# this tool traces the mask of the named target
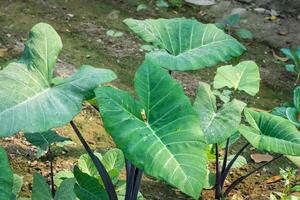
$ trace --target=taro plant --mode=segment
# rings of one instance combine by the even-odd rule
[[[299,128],[300,126],[300,120],[299,122],[300,114],[300,86],[296,86],[298,87],[294,88],[293,95],[293,103],[290,107],[288,104],[284,104],[283,106],[274,108],[272,112],[274,114],[286,118]]]
[[[142,39],[160,48],[160,50],[152,51],[146,55],[146,59],[150,59],[157,63],[160,66],[171,71],[174,70],[181,71],[201,69],[206,67],[210,67],[221,62],[227,61],[234,57],[240,56],[245,51],[245,47],[242,45],[235,39],[229,35],[225,34],[222,30],[218,29],[214,24],[204,24],[192,19],[177,18],[173,19],[149,19],[143,20],[127,19],[123,22]]]
[[[251,31],[245,28],[241,28],[240,25],[240,19],[241,17],[239,13],[235,13],[227,17],[220,22],[216,23],[216,26],[221,29],[228,33],[228,34],[236,36],[241,39],[246,39],[251,40],[253,39],[253,35]]]
[[[300,46],[295,49],[291,49],[285,48],[280,49],[281,52],[291,61],[292,61],[292,64],[286,64],[285,66],[286,70],[290,72],[295,73],[297,74],[297,78],[295,82],[295,85],[297,85],[300,77]]]
[[[75,74],[60,81],[56,84],[53,84],[53,72],[58,55],[62,48],[62,43],[60,37],[52,27],[47,24],[41,23],[34,26],[29,34],[29,38],[25,44],[25,48],[21,59],[17,62],[12,62],[0,72],[0,80],[1,84],[0,91],[1,100],[0,107],[0,137],[10,136],[20,131],[27,133],[46,132],[52,128],[64,125],[70,122],[74,116],[81,111],[81,105],[83,101],[94,97],[93,90],[101,84],[114,80],[116,76],[112,71],[105,69],[97,69],[90,66],[84,65]],[[0,192],[6,192],[3,196],[5,200],[11,198],[4,195],[11,196],[8,185],[0,184],[6,187],[0,188]],[[112,185],[111,181],[105,182],[105,186]],[[7,174],[8,181],[11,178],[8,172]],[[83,144],[88,148],[85,143]]]

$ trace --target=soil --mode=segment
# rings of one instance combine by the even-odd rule
[[[269,21],[264,14],[258,14],[252,11],[253,5],[245,4],[234,1],[221,1],[216,5],[208,7],[185,5],[179,9],[175,8],[163,9],[156,8],[154,1],[138,0],[104,0],[100,1],[94,0],[87,1],[81,0],[0,0],[0,49],[7,49],[7,54],[4,58],[0,56],[0,66],[4,66],[10,61],[19,57],[25,40],[31,27],[38,22],[45,22],[50,24],[58,31],[64,44],[64,48],[59,58],[59,62],[56,73],[62,76],[70,75],[82,64],[89,64],[96,67],[102,67],[111,69],[120,77],[113,84],[122,89],[133,91],[133,77],[136,70],[143,60],[144,52],[140,48],[144,43],[131,33],[122,21],[129,17],[141,19],[149,18],[193,17],[203,22],[213,22],[219,20],[236,8],[246,8],[246,13],[243,17],[243,26],[250,28],[254,33],[255,41],[242,41],[247,47],[248,51],[242,56],[241,60],[254,60],[259,64],[262,80],[259,94],[255,97],[250,97],[242,93],[238,94],[239,98],[247,102],[252,106],[260,109],[269,110],[291,99],[291,93],[296,77],[286,71],[280,62],[273,57],[273,50],[278,55],[280,47],[290,47],[300,44],[300,38],[296,29],[299,25],[299,20],[292,16],[279,17],[277,21]],[[38,159],[34,156],[36,149],[23,139],[22,134],[0,140],[0,144],[8,151],[11,165],[15,173],[24,176],[24,185],[22,189],[22,196],[30,196],[32,180],[32,172],[41,172],[44,176],[48,176],[49,164],[44,158]],[[279,174],[279,167],[296,167],[284,158],[250,177],[233,191],[231,196],[235,194],[241,195],[244,199],[259,200],[268,199],[270,192],[282,190],[283,181],[265,185],[264,180]],[[83,132],[86,139],[94,150],[103,152],[115,146],[109,135],[105,132],[98,114],[90,105],[85,104],[82,111],[74,120]],[[78,140],[73,133],[70,125],[57,129],[58,133],[71,137],[76,144],[62,148],[55,146],[55,171],[71,169],[84,151]],[[146,199],[153,200],[164,199],[190,199],[179,191],[165,184],[145,176],[143,177],[142,192]],[[193,99],[199,81],[212,82],[217,67],[207,69],[182,73],[176,72],[172,75],[182,83],[187,94]],[[245,156],[249,163],[246,167],[231,172],[229,180],[232,180],[252,169],[257,165],[250,159],[250,154],[258,152],[251,148],[246,151]],[[125,34],[119,38],[113,38],[106,35],[107,30],[119,30]],[[149,4],[149,11],[136,12],[136,8],[141,3]],[[202,199],[213,199],[213,190],[204,190]],[[278,35],[274,29],[279,30],[283,28],[288,29],[286,36]],[[233,147],[233,151],[243,144],[242,140]]]

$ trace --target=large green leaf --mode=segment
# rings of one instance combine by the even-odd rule
[[[251,143],[251,145],[258,149],[276,153],[280,153],[285,155],[300,156],[300,134],[296,127],[288,120],[268,113],[262,112],[257,112],[250,109],[245,109],[244,113],[247,121],[251,127],[243,125],[240,126],[239,130],[244,137]]]
[[[206,176],[206,156],[207,146],[204,141],[203,134],[200,128],[198,116],[191,106],[189,99],[185,96],[182,88],[179,83],[172,79],[168,73],[158,66],[146,60],[136,73],[135,80],[135,88],[139,101],[131,97],[129,93],[110,87],[104,87],[96,89],[95,91],[101,114],[106,129],[112,136],[116,144],[124,153],[126,158],[136,166],[145,171],[145,173],[165,181],[178,188],[185,193],[194,197],[198,198]]]
[[[0,149],[0,195],[1,199],[6,200],[10,199],[12,194],[13,188],[13,174],[9,165],[9,163],[6,152],[5,151],[1,146]]]
[[[104,69],[96,69],[90,66],[82,66],[76,74],[61,81],[58,85],[52,86],[48,76],[52,77],[53,65],[56,61],[60,48],[60,43],[56,41],[59,37],[52,27],[46,24],[37,24],[32,30],[30,34],[30,38],[26,45],[23,57],[19,63],[11,63],[0,72],[0,94],[1,98],[0,105],[0,136],[8,136],[20,131],[29,132],[43,132],[55,127],[61,126],[67,123],[77,114],[81,111],[81,107],[82,101],[94,97],[93,89],[100,84],[113,80],[116,76],[112,71]]]
[[[24,134],[25,137],[27,141],[28,141],[32,144],[45,150],[46,149],[52,144],[54,143],[67,141],[72,139],[58,135],[55,131],[50,130],[46,132],[27,133]]]
[[[232,88],[235,90],[242,90],[249,94],[253,96],[259,91],[260,80],[260,76],[258,67],[256,63],[252,61],[244,61],[233,67],[232,65],[228,65],[224,66],[218,68],[217,73],[214,80],[214,88],[219,89],[227,86],[228,88]]]
[[[288,107],[290,108],[286,108],[286,115],[287,119],[291,121],[292,123],[298,127],[300,127],[300,125],[299,116],[300,116],[298,111],[297,109],[293,107]]]
[[[237,131],[241,120],[241,114],[246,104],[242,102],[235,99],[223,105],[221,109],[217,111],[216,99],[211,90],[209,85],[205,83],[200,83],[198,90],[196,99],[194,104],[194,108],[198,114],[200,119],[200,125],[205,136],[207,143],[211,144],[220,143],[224,141]]]
[[[177,70],[181,71],[188,70],[193,70],[212,66],[220,62],[223,62],[240,55],[245,51],[245,47],[242,45],[235,39],[229,35],[225,34],[222,30],[218,29],[214,24],[204,24],[192,19],[177,18],[173,19],[149,19],[143,20],[127,19],[124,21],[128,26],[132,30],[145,41],[153,44],[162,49],[159,51],[154,51],[148,54],[147,58],[157,62],[162,67],[171,70]]]
[[[25,47],[23,55],[20,62],[28,64],[28,69],[34,70],[40,73],[42,79],[45,84],[51,83],[54,67],[56,63],[57,58],[62,48],[62,43],[61,39],[57,33],[49,24],[39,23],[33,27],[29,34],[29,38],[25,44]]]

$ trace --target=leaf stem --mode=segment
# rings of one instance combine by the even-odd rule
[[[243,176],[242,176],[237,179],[232,183],[231,184],[226,190],[223,197],[227,197],[227,196],[231,191],[233,189],[245,179],[254,173],[258,171],[267,165],[282,157],[284,155],[280,155],[276,157],[271,160],[272,161],[267,162],[259,167],[257,168],[256,168],[247,174]]]
[[[221,173],[220,175],[219,163],[219,159],[218,144],[215,144],[215,148],[216,162],[216,177],[215,192],[215,198],[216,200],[220,200],[221,194],[221,182],[220,178],[222,177],[220,177]]]
[[[236,154],[233,158],[228,164],[225,169],[222,173],[221,178],[221,188],[223,188],[226,177],[227,177],[230,170],[233,164],[241,153],[248,147],[250,143],[248,141]]]
[[[226,142],[225,153],[224,152],[224,157],[223,161],[221,174],[223,174],[225,170],[227,164],[227,160],[228,156],[229,146],[230,138],[228,138]]]
[[[137,168],[133,165],[126,159],[126,189],[125,200],[136,200],[140,186],[143,171]]]
[[[95,165],[98,171],[98,172],[102,179],[104,184],[110,200],[118,200],[116,192],[114,188],[114,186],[110,178],[110,177],[105,168],[97,156],[96,157],[85,140],[77,127],[73,121],[70,122],[70,123],[74,131],[90,157]]]
[[[54,159],[53,154],[51,150],[51,148],[49,145],[47,155],[48,160],[50,163],[50,172],[51,186],[51,190],[52,196],[54,199],[55,193],[54,178],[53,165],[53,161]]]

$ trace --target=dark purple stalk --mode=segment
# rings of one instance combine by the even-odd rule
[[[90,157],[95,165],[98,171],[98,172],[102,179],[106,190],[108,194],[110,200],[118,200],[116,192],[114,188],[114,186],[110,178],[110,177],[105,168],[97,156],[96,157],[85,140],[77,127],[73,121],[70,122],[70,123],[74,131]]]
[[[232,183],[231,184],[226,190],[224,193],[223,197],[227,197],[227,196],[231,191],[233,189],[245,179],[254,173],[258,171],[267,165],[278,159],[282,157],[284,155],[280,155],[276,157],[271,160],[272,161],[267,162],[259,167],[257,168],[256,168],[247,174],[243,176],[240,177]]]
[[[48,159],[50,163],[50,171],[51,187],[51,192],[53,197],[55,196],[55,192],[54,179],[53,165],[53,161],[54,157],[53,159],[53,154],[51,150],[50,146],[49,146],[47,154]]]
[[[215,191],[215,198],[216,200],[220,200],[221,194],[221,187],[220,183],[221,185],[220,178],[220,172],[219,165],[218,144],[215,144],[215,149],[216,153],[215,151],[216,157],[216,176]]]
[[[246,149],[249,144],[248,141],[236,154],[234,157],[228,164],[225,168],[226,169],[222,172],[221,179],[221,188],[223,188],[226,177],[227,177],[230,170],[233,164],[241,153]]]
[[[223,161],[221,174],[223,174],[225,170],[227,164],[227,160],[228,156],[229,146],[230,138],[228,138],[226,142],[225,153],[224,152],[224,157]]]
[[[136,200],[140,186],[143,171],[137,168],[133,165],[127,160],[126,161],[126,189],[125,200]]]

